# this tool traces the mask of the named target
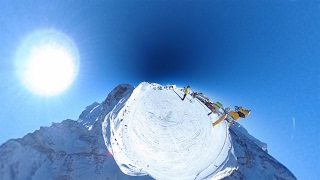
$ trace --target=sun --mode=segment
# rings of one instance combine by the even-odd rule
[[[70,38],[61,32],[56,30],[42,30],[33,33],[26,37],[18,49],[15,61],[16,72],[20,80],[25,87],[32,92],[39,95],[48,96],[58,95],[67,89],[73,83],[79,67],[79,55],[76,46]]]

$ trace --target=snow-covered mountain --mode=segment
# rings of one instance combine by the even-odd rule
[[[10,140],[0,146],[0,179],[6,180],[17,179],[106,179],[287,179],[296,179],[294,175],[284,166],[268,154],[266,144],[261,142],[250,135],[241,125],[237,123],[229,128],[224,122],[214,127],[210,124],[218,118],[215,114],[208,116],[207,114],[210,110],[202,103],[188,95],[184,101],[180,100],[183,94],[180,88],[167,89],[160,85],[143,82],[135,88],[130,85],[124,84],[118,86],[110,92],[107,98],[101,103],[96,102],[86,107],[77,120],[66,120],[59,123],[54,123],[49,127],[42,127],[33,133],[28,134],[22,138]]]

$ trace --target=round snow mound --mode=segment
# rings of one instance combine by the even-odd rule
[[[232,148],[226,124],[223,122],[213,128],[212,124],[218,117],[213,115],[209,116],[207,115],[210,111],[204,104],[188,95],[186,99],[182,102],[183,92],[179,90],[155,90],[149,83],[141,83],[134,91],[131,96],[123,99],[115,106],[105,118],[104,128],[110,128],[109,137],[105,134],[105,138],[108,149],[113,155],[117,163],[123,172],[129,175],[139,176],[148,174],[156,179],[201,179],[214,176],[224,165],[229,158],[231,148]],[[108,129],[103,132],[109,131]]]

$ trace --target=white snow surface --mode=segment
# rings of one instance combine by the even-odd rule
[[[224,121],[214,128],[211,124],[219,118],[213,115],[209,116],[207,115],[210,111],[204,104],[188,95],[184,101],[180,100],[184,93],[180,89],[170,90],[158,90],[154,88],[154,84],[143,82],[134,90],[131,96],[127,96],[120,100],[106,116],[103,122],[103,133],[107,149],[112,153],[117,164],[124,173],[133,176],[142,176],[147,174],[156,179],[215,179],[214,176],[224,177],[230,174],[236,168],[237,164],[233,149],[232,142],[226,123]]]
[[[211,123],[215,121],[218,117],[213,114],[207,116],[209,109],[199,101],[188,96],[184,101],[180,101],[183,94],[182,89],[169,90],[158,84],[141,83],[137,88],[127,84],[121,84],[114,88],[102,103],[94,103],[86,107],[77,121],[67,119],[59,123],[54,123],[49,127],[42,127],[34,132],[28,134],[22,138],[9,140],[0,146],[0,180],[11,180],[30,179],[34,180],[53,179],[70,179],[85,180],[89,179],[104,180],[108,179],[121,180],[146,180],[157,179],[161,180],[174,179],[184,180],[205,179],[226,180],[245,179],[296,180],[295,176],[283,165],[267,153],[267,144],[260,141],[249,134],[244,127],[237,123],[228,128],[224,122],[213,128]]]

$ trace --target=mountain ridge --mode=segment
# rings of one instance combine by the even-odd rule
[[[78,121],[70,120],[65,120],[60,123],[54,123],[49,127],[42,127],[34,132],[28,134],[22,138],[8,141],[0,146],[0,179],[41,179],[45,178],[52,179],[84,179],[88,178],[101,179],[154,179],[149,176],[130,176],[123,173],[117,165],[115,159],[107,149],[105,140],[102,135],[102,129],[108,129],[109,124],[101,124],[107,117],[106,115],[125,97],[128,99],[134,92],[134,87],[127,84],[121,84],[112,90],[104,101],[100,103],[95,102],[85,108],[80,115]],[[266,144],[261,142],[250,135],[240,124],[237,123],[229,129],[237,159],[237,169],[227,171],[207,179],[250,179],[254,178],[271,179],[296,179],[294,175],[284,166],[267,153]],[[111,135],[111,130],[105,133]],[[25,157],[30,161],[23,161]],[[265,169],[268,169],[268,174]]]

